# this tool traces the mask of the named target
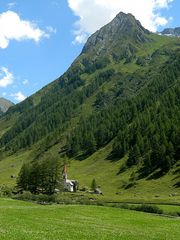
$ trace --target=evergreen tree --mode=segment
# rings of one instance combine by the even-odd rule
[[[94,192],[96,190],[97,186],[97,184],[95,178],[92,180],[91,187],[91,188]]]
[[[17,184],[18,188],[22,189],[26,191],[30,190],[29,189],[29,185],[30,173],[30,165],[28,164],[23,164],[23,166],[22,166],[17,179]]]
[[[19,175],[17,182],[17,186],[21,189],[27,191],[29,191],[36,194],[37,193],[42,192],[40,193],[45,193],[50,195],[54,193],[56,188],[58,188],[61,186],[62,176],[62,170],[64,163],[64,161],[60,162],[59,158],[54,156],[50,154],[48,154],[44,159],[40,160],[37,162],[33,162],[29,164],[24,164],[21,169]]]
[[[127,166],[131,166],[137,164],[141,155],[140,156],[140,151],[138,146],[136,145],[130,149],[128,158],[127,162]]]

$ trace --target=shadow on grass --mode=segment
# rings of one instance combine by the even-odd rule
[[[131,182],[129,183],[124,186],[123,185],[124,189],[126,189],[126,190],[137,186],[137,183],[135,182]]]
[[[139,169],[137,173],[138,173],[138,179],[141,179],[146,178],[148,180],[155,180],[165,175],[166,173],[164,172],[160,169],[155,170],[150,172],[151,171],[146,171],[148,170],[144,167],[143,167]]]
[[[112,153],[111,153],[107,156],[106,160],[113,162],[116,162],[120,160],[120,158],[116,156]]]
[[[175,186],[173,187],[180,188],[180,181],[179,181],[173,185]]]
[[[176,168],[178,169],[174,170],[173,174],[175,175],[173,179],[173,180],[177,180],[178,179],[179,181],[180,177],[180,168]]]
[[[74,159],[80,161],[82,161],[86,159],[92,155],[90,154],[82,153],[84,154],[81,154],[75,157]]]
[[[173,180],[176,180],[180,178],[180,175],[178,175],[174,177]]]
[[[158,170],[156,171],[150,175],[147,179],[148,180],[154,180],[159,178],[163,176],[164,175],[166,174],[161,170]]]
[[[175,175],[178,174],[180,175],[180,168],[177,169],[173,172]]]
[[[127,170],[127,166],[124,164],[122,165],[121,166],[119,170],[116,175],[119,175]]]

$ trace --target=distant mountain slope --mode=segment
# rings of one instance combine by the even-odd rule
[[[8,109],[14,105],[12,102],[6,99],[2,98],[0,98],[0,114],[5,113]]]
[[[64,75],[21,103],[10,109],[0,121],[0,130],[4,134],[0,134],[0,148],[2,155],[13,154],[19,151],[29,149],[33,150],[33,158],[36,159],[41,157],[49,151],[54,151],[65,154],[72,158],[84,159],[111,143],[112,148],[107,158],[113,160],[126,157],[125,169],[130,168],[135,165],[138,167],[140,177],[150,174],[158,169],[164,173],[168,172],[180,159],[180,129],[179,125],[180,119],[179,105],[180,81],[180,39],[154,34],[143,28],[141,24],[130,14],[119,13],[114,20],[91,36],[85,45],[81,53]]]
[[[164,35],[169,35],[176,36],[180,37],[180,27],[176,27],[178,28],[168,28],[164,29],[161,33]]]

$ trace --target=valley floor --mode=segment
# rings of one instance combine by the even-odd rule
[[[104,196],[92,196],[104,202],[126,202],[139,203],[176,204],[180,205],[180,188],[175,185],[180,179],[179,170],[180,172],[180,166],[176,166],[170,172],[163,176],[158,177],[148,176],[144,178],[138,178],[138,169],[136,166],[128,169],[120,173],[119,171],[126,160],[126,158],[115,161],[108,159],[108,157],[111,151],[111,145],[108,145],[95,153],[91,156],[82,161],[73,159],[68,166],[68,178],[78,180],[81,188],[86,187],[90,188],[92,180],[95,178],[98,186],[100,186]],[[8,157],[0,161],[0,186],[4,185],[7,186],[15,186],[18,174],[23,162],[27,162],[31,157],[31,151],[27,151],[22,153]],[[52,151],[57,153],[58,145],[56,150],[56,147]],[[84,192],[80,192],[80,194],[84,194]]]
[[[108,240],[114,240],[118,239],[125,240],[152,240],[166,240],[164,239],[178,240],[180,233],[180,219],[176,218],[169,218],[145,213],[113,208],[109,207],[91,206],[67,205],[55,205],[45,206],[24,202],[8,199],[4,199],[0,198],[0,239],[3,240],[36,240],[51,240],[66,240],[87,239],[91,240],[95,239]]]

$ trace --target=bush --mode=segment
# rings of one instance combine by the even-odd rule
[[[46,203],[52,202],[56,202],[56,195],[54,194],[55,195],[50,195],[40,194],[35,197],[37,197],[37,201],[40,202],[48,202]]]
[[[160,207],[154,205],[150,205],[144,204],[137,206],[130,205],[126,203],[119,205],[118,207],[125,209],[133,210],[138,211],[146,212],[149,213],[162,214],[163,212],[163,210],[159,208]]]
[[[130,206],[126,203],[124,203],[120,205],[120,208],[125,209],[130,209]]]
[[[14,199],[26,201],[34,201],[35,200],[35,196],[30,192],[28,191],[24,191],[23,193],[15,195],[12,197]]]
[[[162,214],[163,212],[164,211],[157,206],[153,205],[141,204],[143,205],[138,206],[133,208],[133,210],[145,212],[151,213]]]
[[[22,194],[18,194],[13,196],[14,200],[15,199],[26,201],[35,201],[39,203],[45,203],[56,202],[56,196],[55,194],[53,195],[37,194],[39,195],[32,194],[32,193],[28,191],[24,191]]]
[[[0,186],[0,197],[11,197],[12,196],[13,188],[5,185],[1,185],[3,186]]]

